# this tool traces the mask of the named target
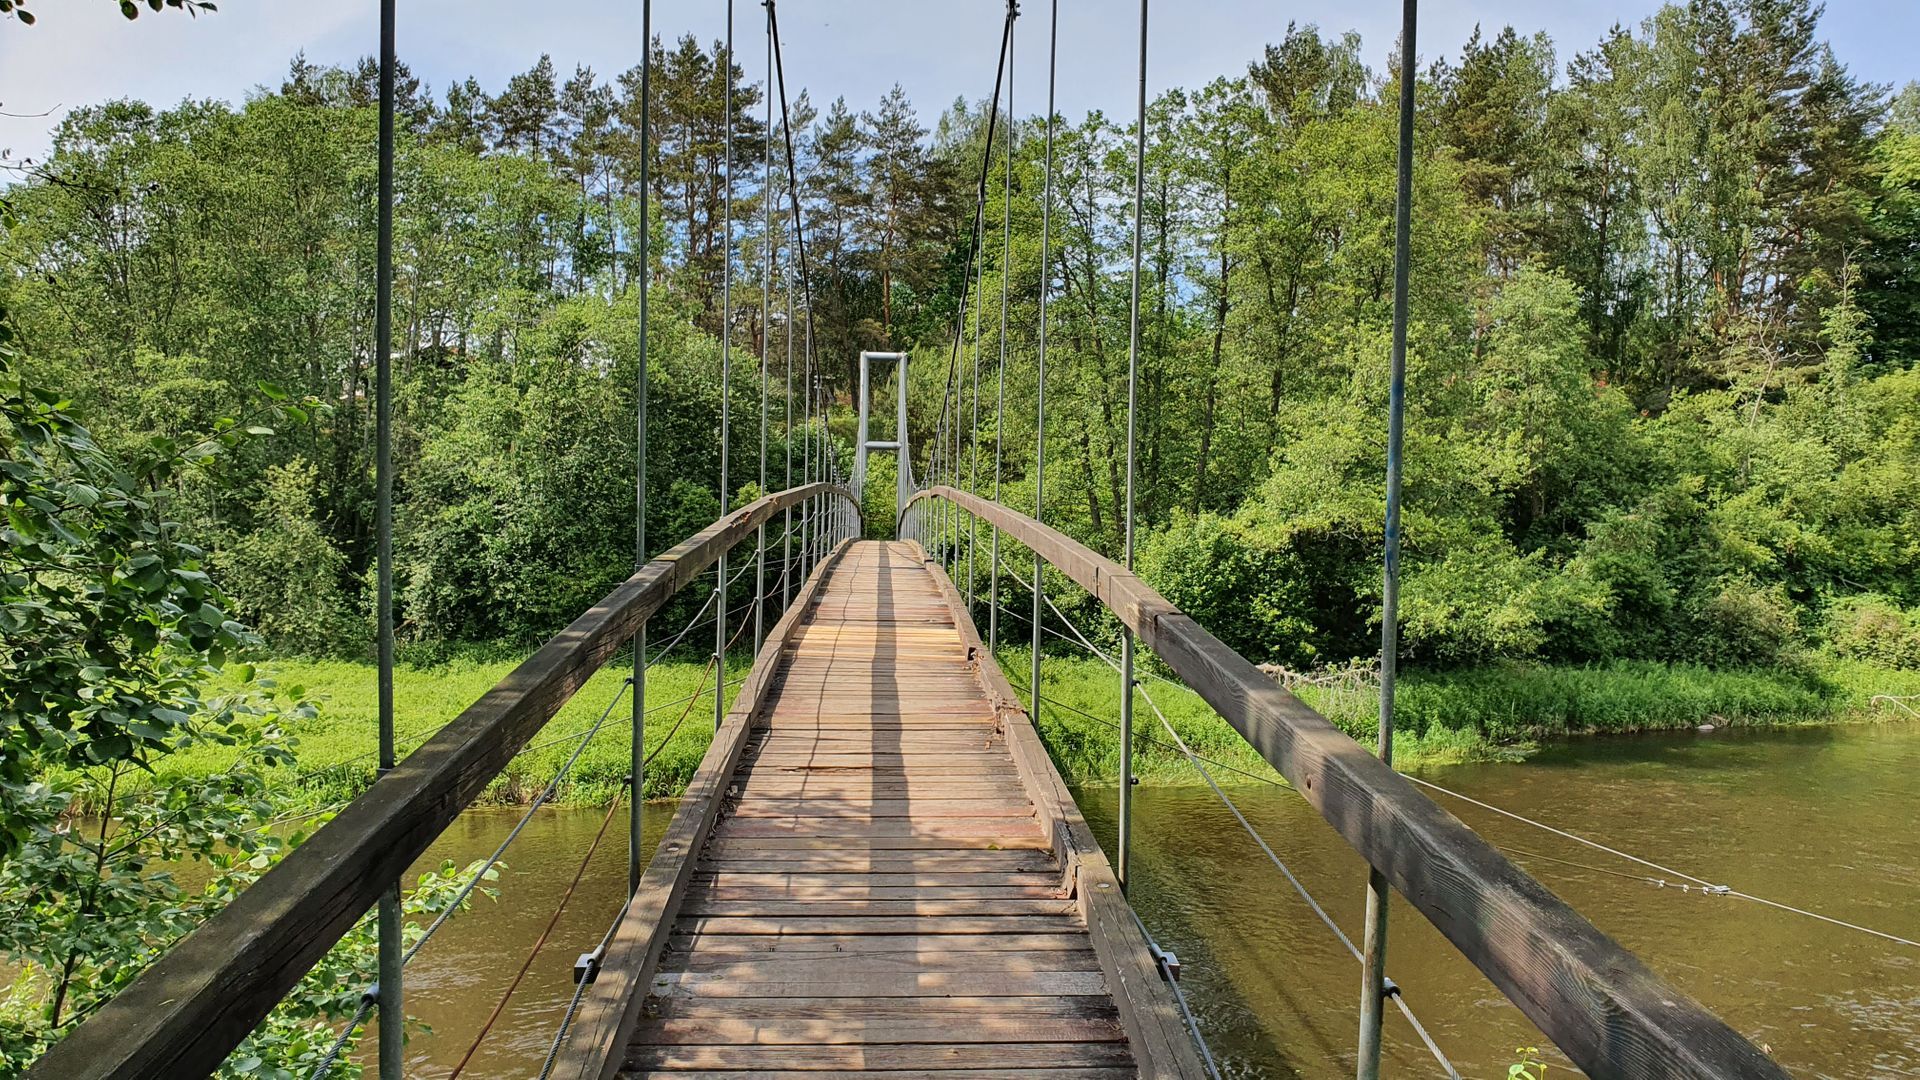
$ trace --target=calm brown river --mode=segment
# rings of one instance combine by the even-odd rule
[[[1831,729],[1592,740],[1546,751],[1525,764],[1452,768],[1427,774],[1438,783],[1737,889],[1920,940],[1920,727],[1857,726]],[[1633,873],[1632,865],[1466,804],[1441,800],[1615,938],[1803,1077],[1920,1077],[1920,951],[1738,899],[1661,888],[1607,871]],[[1183,984],[1227,1076],[1345,1078],[1353,1073],[1358,967],[1206,788],[1139,788],[1134,897],[1143,919],[1185,965]],[[410,1042],[408,1075],[444,1077],[467,1050],[545,925],[601,820],[600,811],[558,811],[540,815],[510,850],[500,896],[449,924],[408,970],[407,1010],[433,1026]],[[1468,1078],[1505,1078],[1515,1047],[1547,1043],[1493,987],[1414,912],[1400,904],[1392,913],[1389,971],[1436,1040]],[[620,904],[625,886],[624,822],[617,822],[547,947],[463,1075],[518,1079],[536,1075],[569,995],[572,959],[598,941]],[[1248,786],[1227,791],[1347,932],[1357,936],[1365,894],[1363,865],[1299,798],[1284,789]],[[488,853],[516,818],[508,811],[464,815],[427,857],[464,862]],[[1401,1018],[1390,1010],[1387,1072],[1398,1077],[1441,1075]],[[1083,791],[1083,808],[1109,843],[1113,790]],[[649,816],[663,828],[670,805]]]

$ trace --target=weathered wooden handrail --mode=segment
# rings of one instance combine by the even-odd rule
[[[1093,594],[1277,769],[1328,822],[1581,1068],[1596,1078],[1692,1077],[1784,1078],[1789,1075],[1766,1054],[1662,978],[1381,761],[1184,614],[1128,570],[1030,517],[957,489],[938,485],[916,493],[908,504],[939,497],[1004,531]]]
[[[725,552],[749,539],[760,525],[811,498],[835,494],[859,508],[852,492],[843,486],[816,482],[752,501],[650,562],[565,629],[372,786],[222,911],[186,937],[31,1067],[30,1077],[172,1078],[208,1075],[503,768],[604,662],[631,639],[643,622]]]

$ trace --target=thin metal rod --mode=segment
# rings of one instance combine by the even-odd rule
[[[396,0],[381,0],[380,35],[375,347],[376,359],[376,489],[378,709],[379,773],[384,774],[395,767],[394,649],[392,511],[393,490],[391,341],[392,323],[396,36]],[[379,1030],[379,1074],[382,1080],[397,1080],[403,1075],[404,1029],[402,962],[403,934],[399,881],[395,879],[377,904],[377,951]]]
[[[979,490],[979,425],[981,334],[983,303],[976,302],[973,313],[974,317],[971,372],[971,411],[966,443],[966,467],[965,490],[976,495]],[[977,596],[976,582],[977,518],[968,513],[967,519],[966,572],[966,598],[969,615],[971,619]],[[985,253],[982,249],[975,270],[975,295],[984,295],[984,273]],[[984,215],[978,224],[984,241]],[[1008,29],[1009,45],[1011,37],[1011,18]],[[1010,14],[1013,0],[1009,0]],[[987,156],[991,157],[991,143]]]
[[[1127,376],[1126,462],[1124,522],[1124,566],[1132,570],[1135,550],[1135,494],[1138,376],[1141,345],[1141,293],[1144,190],[1144,163],[1147,135],[1148,0],[1140,0],[1139,71],[1135,160],[1130,315],[1130,337]],[[1132,780],[1134,669],[1135,642],[1132,632],[1122,630],[1121,673],[1120,788],[1118,798],[1116,875],[1123,890],[1127,888],[1132,824],[1131,788]]]
[[[1391,766],[1397,657],[1401,489],[1410,262],[1410,239],[1416,73],[1415,62],[1417,0],[1404,0],[1399,71],[1399,133],[1397,156],[1394,269],[1394,297],[1389,402],[1381,639],[1381,678],[1377,752],[1382,761]],[[1381,1039],[1386,989],[1386,965],[1389,886],[1383,872],[1372,867],[1368,878],[1358,1048],[1358,1080],[1377,1080],[1380,1071]]]
[[[640,67],[639,158],[638,185],[640,194],[641,222],[638,239],[638,369],[636,386],[635,571],[645,565],[648,557],[646,536],[649,363],[650,211],[650,143],[651,0],[642,0],[642,58]],[[630,784],[628,874],[629,897],[638,892],[643,860],[647,623],[643,620],[633,639],[633,685],[629,780]]]
[[[763,176],[762,199],[765,204],[765,234],[763,242],[763,260],[759,382],[760,391],[758,496],[767,495],[767,468],[769,401],[769,347],[774,217],[773,200],[767,196],[772,191],[772,95],[769,91],[765,96],[766,120],[763,136]],[[764,641],[766,537],[766,526],[763,522],[756,531],[755,606],[754,656]],[[771,15],[769,10],[766,39],[769,83],[772,79],[773,43]]]
[[[785,282],[783,335],[786,353],[784,406],[785,414],[783,429],[785,433],[785,488],[793,487],[793,331],[792,283],[789,276]],[[792,584],[792,543],[793,513],[790,507],[783,512],[782,551],[782,610],[788,606]]]
[[[731,305],[732,265],[733,261],[732,182],[734,116],[733,111],[733,0],[727,0],[725,54],[720,73],[724,83],[723,102],[724,119],[723,152],[723,272],[721,318],[720,440],[719,506],[722,519],[730,512],[730,351],[733,311]],[[714,658],[720,681],[725,679],[728,638],[726,632],[727,612],[726,583],[727,553],[723,550],[716,561],[716,589],[720,591],[717,612]],[[724,719],[725,705],[724,694],[716,690],[713,712],[714,726],[717,731]]]
[[[1008,117],[1005,154],[1003,162],[1003,229],[1002,284],[1000,310],[1000,344],[994,424],[993,502],[1000,502],[1004,467],[1004,444],[1006,373],[1008,357],[1008,307],[1011,270],[1012,179],[1016,149],[1013,75],[1014,71],[1014,52],[1010,31],[1007,67],[1007,103]],[[990,653],[997,651],[999,615],[999,573],[1000,529],[991,525],[989,592],[987,645]]]
[[[1047,103],[1045,125],[1044,191],[1042,209],[1042,235],[1038,311],[1038,357],[1036,381],[1036,451],[1034,473],[1034,518],[1044,523],[1044,477],[1046,458],[1045,410],[1048,307],[1051,279],[1051,213],[1053,202],[1054,127],[1057,54],[1058,0],[1051,0]],[[1032,582],[1030,701],[1029,716],[1036,725],[1040,722],[1041,688],[1041,639],[1044,560],[1037,550],[1034,554]]]

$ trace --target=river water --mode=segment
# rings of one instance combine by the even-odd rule
[[[1917,940],[1920,929],[1920,727],[1886,725],[1585,740],[1550,749],[1523,763],[1439,769],[1423,775],[1436,783],[1735,889]],[[1803,1077],[1920,1077],[1920,951],[1746,900],[1653,886],[1629,863],[1444,796],[1440,800],[1600,927]],[[1134,903],[1161,943],[1181,955],[1184,986],[1225,1075],[1242,1077],[1351,1077],[1359,968],[1206,787],[1137,788]],[[542,812],[510,850],[500,897],[451,922],[408,969],[407,1010],[433,1027],[410,1040],[408,1075],[445,1076],[469,1049],[554,911],[604,815],[591,810]],[[1556,1073],[1564,1061],[1514,1008],[1422,918],[1397,900],[1391,915],[1389,971],[1435,1039],[1467,1077],[1505,1077],[1517,1046],[1542,1046]],[[462,1076],[516,1078],[535,1076],[571,990],[570,965],[604,933],[625,894],[624,816],[617,818],[550,939]],[[1364,865],[1292,791],[1257,784],[1226,789],[1254,825],[1346,931],[1357,939],[1364,900]],[[483,857],[516,819],[512,811],[470,811],[434,846],[422,866]],[[1386,1073],[1400,1077],[1440,1075],[1404,1020],[1389,1011]],[[1081,791],[1085,813],[1110,845],[1113,789]],[[649,813],[651,829],[664,828],[670,804]]]

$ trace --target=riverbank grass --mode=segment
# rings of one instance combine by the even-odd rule
[[[284,659],[259,664],[259,672],[283,695],[312,702],[317,715],[294,723],[288,733],[295,741],[296,762],[284,783],[291,802],[313,808],[346,801],[370,785],[375,775],[378,722],[376,668],[361,662]],[[606,710],[612,709],[556,793],[554,802],[564,805],[603,805],[623,788],[629,765],[632,703],[623,690],[630,669],[617,662],[598,670],[486,789],[481,804],[524,804],[550,783]],[[662,662],[648,670],[646,744],[655,757],[648,767],[644,791],[648,798],[674,796],[684,790],[712,738],[712,680],[704,663]],[[518,664],[515,660],[481,661],[458,659],[429,666],[397,665],[394,682],[397,746],[403,758],[491,689]],[[158,760],[145,782],[163,787],[176,778],[214,774],[232,765],[232,751],[212,744],[193,747]],[[748,668],[742,663],[729,672],[726,699],[729,704]]]
[[[1579,735],[1751,725],[1786,725],[1911,717],[1875,696],[1920,696],[1920,673],[1842,662],[1812,672],[1718,671],[1684,665],[1621,663],[1600,667],[1510,666],[1443,672],[1404,671],[1397,700],[1396,764],[1408,770],[1462,762],[1520,759],[1541,743]],[[292,727],[298,761],[283,783],[290,804],[317,809],[349,800],[374,780],[377,721],[375,668],[365,663],[285,659],[259,666],[281,693],[313,702],[318,713]],[[621,790],[628,769],[631,704],[622,694],[627,668],[610,664],[595,675],[487,788],[481,804],[524,804],[550,783],[611,702],[612,711],[555,794],[560,805],[603,805]],[[1148,674],[1136,706],[1135,773],[1144,784],[1202,783],[1147,698],[1222,784],[1278,780],[1270,766],[1192,690]],[[1095,659],[1044,657],[1039,731],[1069,784],[1113,784],[1117,778],[1119,691],[1114,670]],[[648,798],[672,797],[684,790],[712,738],[712,689],[704,663],[660,663],[648,673]],[[490,690],[517,662],[458,659],[428,666],[400,665],[394,673],[398,744],[403,757]],[[1349,683],[1345,688],[1301,686],[1300,696],[1350,735],[1371,747],[1378,701],[1371,687]],[[206,744],[160,759],[144,782],[164,786],[176,778],[216,774],[232,765],[231,750]],[[1025,701],[1029,657],[1025,650],[1003,650],[998,659]],[[747,670],[743,662],[728,672],[728,702]]]
[[[1578,736],[1750,726],[1777,726],[1912,718],[1884,697],[1920,696],[1920,674],[1847,661],[1830,663],[1804,672],[1728,670],[1635,661],[1588,667],[1513,665],[1442,672],[1402,671],[1396,700],[1395,765],[1411,770],[1465,762],[1521,759],[1542,743]],[[1200,783],[1201,779],[1165,729],[1170,724],[1196,755],[1219,764],[1209,768],[1219,783],[1276,779],[1276,773],[1192,690],[1145,673],[1143,697],[1136,700],[1134,773],[1142,783]],[[1064,777],[1072,784],[1113,784],[1118,776],[1119,687],[1114,669],[1098,659],[1045,657],[1042,666],[1043,697],[1038,727]],[[1342,730],[1371,749],[1379,721],[1377,689],[1350,682],[1340,687],[1299,686],[1297,694]],[[1030,654],[1024,650],[1001,650],[1001,665],[1025,700]]]

